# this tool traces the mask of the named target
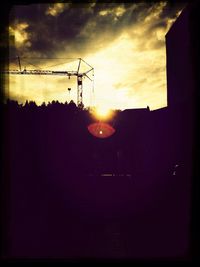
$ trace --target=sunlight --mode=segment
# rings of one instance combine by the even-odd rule
[[[86,76],[83,82],[83,101],[84,107],[105,106],[111,109],[121,109],[136,108],[149,106],[152,110],[167,106],[166,62],[165,35],[181,11],[179,10],[174,17],[165,18],[165,24],[161,15],[166,6],[166,2],[162,2],[153,6],[149,9],[140,10],[142,20],[135,21],[131,19],[133,10],[137,8],[137,4],[127,7],[122,4],[116,6],[112,8],[108,7],[104,7],[99,9],[97,16],[92,13],[92,3],[88,10],[88,19],[69,43],[63,40],[62,48],[55,46],[54,57],[45,59],[42,55],[44,50],[34,51],[32,47],[33,36],[37,35],[38,32],[32,33],[31,21],[13,22],[9,24],[9,33],[11,37],[15,37],[13,45],[18,49],[24,50],[24,63],[22,58],[21,64],[28,69],[39,68],[43,69],[64,71],[69,70],[77,71],[80,56],[94,68],[94,76],[91,71],[87,74],[95,81],[91,82]],[[57,100],[63,103],[72,100],[76,103],[77,99],[77,84],[76,79],[69,79],[65,77],[42,77],[37,76],[33,77],[23,77],[10,78],[9,93],[10,97],[25,102],[25,100],[32,100],[37,103],[46,102]],[[57,17],[59,20],[59,14],[64,14],[69,9],[73,12],[71,5],[58,3],[46,9],[46,17]],[[109,117],[109,111],[105,108],[98,108],[95,115],[102,119]],[[98,26],[98,22],[106,24],[105,30],[95,31]],[[88,66],[82,62],[79,71],[83,73]],[[82,39],[83,43],[83,51],[78,49]],[[119,29],[118,35],[113,32],[114,28]],[[72,88],[70,95],[67,88]],[[30,61],[26,62],[27,54]],[[16,60],[17,67],[18,69],[18,61]],[[11,51],[13,46],[10,44]],[[121,19],[123,23],[119,23]]]
[[[96,118],[99,119],[110,119],[112,117],[113,113],[108,107],[104,106],[97,106],[94,111],[93,113]]]

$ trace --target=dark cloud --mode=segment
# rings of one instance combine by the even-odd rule
[[[44,15],[47,8],[47,5],[41,4],[31,4],[29,5],[13,5],[13,6],[9,15],[10,24],[11,23],[21,21],[25,21],[30,22],[37,21],[39,22]]]
[[[159,16],[159,20],[155,20],[150,26],[149,24],[149,30],[151,31],[155,30],[159,28],[166,28],[167,24],[167,20],[170,19],[176,19],[177,12],[184,9],[187,4],[187,1],[167,1],[165,6],[163,7],[162,11]]]
[[[177,11],[180,10],[181,10],[186,7],[186,5],[190,2],[188,1],[174,1],[168,0],[167,3],[167,4],[164,8],[162,13],[161,14],[161,18],[174,18]]]
[[[49,7],[48,5],[36,5],[18,6],[14,7],[10,15],[10,25],[16,25],[25,22],[29,25],[26,30],[29,34],[31,46],[28,50],[37,52],[48,56],[54,54],[59,50],[66,48],[67,52],[75,50],[84,51],[89,46],[91,50],[90,44],[96,41],[99,42],[101,39],[101,35],[105,38],[106,33],[108,36],[108,43],[112,38],[116,37],[122,28],[136,18],[136,11],[135,11],[130,14],[130,10],[127,7],[127,11],[121,18],[119,17],[115,20],[116,15],[112,12],[118,5],[114,3],[110,4],[103,3],[93,6],[90,4],[83,5],[85,4],[72,4],[70,8],[59,14],[57,17],[46,15],[46,12]],[[110,11],[107,16],[102,16],[98,13],[102,11]],[[86,26],[95,21],[93,27]],[[126,19],[127,15],[131,20],[129,21]],[[80,34],[85,29],[84,35]],[[24,52],[29,52],[25,47]],[[23,53],[23,47],[20,51]],[[123,6],[121,3],[119,6]]]
[[[73,3],[67,8],[55,16],[47,15],[48,8],[53,6],[44,4],[21,6],[14,7],[10,15],[10,26],[25,22],[29,25],[26,29],[31,46],[29,48],[25,45],[19,48],[21,54],[34,54],[45,57],[53,57],[59,52],[63,51],[70,56],[75,54],[78,56],[82,54],[94,51],[102,47],[102,43],[106,44],[116,39],[124,29],[143,21],[146,15],[153,9],[155,2],[143,2],[139,3],[101,3],[95,4],[89,3],[85,4],[81,3]],[[185,6],[185,2],[174,4],[170,1],[164,8],[161,14],[160,19],[151,24],[146,31],[147,37],[158,28],[166,26],[166,18],[173,18],[175,15],[177,10]],[[116,15],[118,6],[125,10],[121,15]],[[11,50],[11,54],[18,53],[14,47]],[[106,15],[100,15],[103,10]],[[162,45],[161,43],[156,46]]]
[[[44,55],[53,55],[56,51],[61,49],[61,45],[64,43],[69,45],[73,41],[84,26],[90,16],[86,14],[85,9],[81,9],[73,8],[66,11],[62,13],[55,17],[54,16],[46,15],[47,5],[32,5],[28,6],[16,6],[10,16],[10,25],[16,26],[19,23],[27,22],[29,26],[26,30],[29,34],[29,40],[31,44],[30,53],[34,51],[40,53],[44,53]]]

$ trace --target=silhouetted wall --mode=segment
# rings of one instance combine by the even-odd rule
[[[191,10],[189,6],[183,10],[181,14],[174,23],[166,35],[167,64],[167,90],[168,106],[171,107],[184,106],[184,108],[188,107],[192,108],[194,104],[194,92],[195,88],[194,73],[194,65],[193,50],[194,46],[192,38],[192,31],[190,23],[190,16]]]
[[[187,199],[189,199],[190,207],[188,211],[190,218],[189,230],[190,236],[190,256],[199,257],[199,221],[197,218],[196,211],[199,210],[199,190],[198,192],[199,184],[198,178],[199,176],[199,137],[200,133],[199,128],[199,98],[200,94],[199,87],[200,86],[199,69],[200,56],[199,49],[199,19],[200,1],[191,1],[178,18],[169,31],[166,36],[167,64],[167,79],[168,105],[171,123],[171,129],[174,129],[173,147],[174,146],[183,168],[184,173],[183,177],[186,178],[180,181],[180,187],[188,185]]]
[[[10,182],[9,194],[10,198],[8,229],[7,234],[8,242],[7,255],[13,257],[54,257],[75,258],[79,257],[96,258],[132,258],[173,257],[182,256],[187,252],[188,200],[188,182],[177,155],[179,146],[176,150],[171,143],[173,139],[173,131],[169,128],[171,121],[167,108],[151,112],[146,109],[120,111],[113,124],[117,132],[108,139],[100,139],[93,137],[86,128],[91,121],[91,117],[87,111],[81,111],[73,105],[69,106],[56,103],[47,106],[37,107],[32,103],[20,108],[14,101],[5,106],[6,123],[5,132],[7,147],[5,157],[7,176]],[[128,174],[130,176],[99,176],[103,173]]]

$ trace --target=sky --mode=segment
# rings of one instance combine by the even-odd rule
[[[166,63],[165,35],[186,5],[186,2],[165,1],[159,2],[150,1],[125,3],[98,3],[93,1],[87,4],[67,3],[18,5],[12,7],[10,14],[9,32],[10,38],[10,69],[18,69],[16,56],[20,56],[22,68],[31,69],[54,70],[77,70],[78,64],[77,58],[81,58],[94,68],[93,82],[86,78],[83,81],[83,103],[86,107],[92,105],[115,109],[140,108],[149,106],[151,110],[167,106]],[[47,103],[56,100],[63,103],[72,100],[77,101],[77,86],[76,77],[45,76],[38,76],[10,75],[6,93],[9,97],[23,103],[27,100],[34,100],[39,106],[43,102]],[[82,61],[80,71],[88,71],[88,66]]]

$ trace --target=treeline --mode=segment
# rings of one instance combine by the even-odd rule
[[[120,130],[111,138],[101,140],[91,135],[88,130],[88,125],[96,121],[90,113],[88,109],[79,109],[74,102],[66,103],[60,103],[56,101],[38,106],[33,101],[27,102],[23,105],[16,101],[8,100],[3,106],[4,114],[4,137],[7,148],[7,153],[8,161],[15,162],[15,175],[19,174],[26,169],[26,173],[34,172],[36,171],[45,173],[44,176],[52,175],[65,177],[77,175],[80,176],[96,173],[109,172],[115,172],[118,165],[117,152],[118,146],[124,144],[119,141],[120,137]]]
[[[162,109],[151,113],[148,109],[128,110],[118,113],[112,124],[116,131],[112,137],[105,139],[100,139],[93,136],[88,132],[88,127],[91,123],[96,122],[87,109],[79,109],[74,102],[67,103],[61,103],[54,101],[38,106],[32,101],[26,101],[24,105],[12,100],[8,100],[3,106],[4,120],[5,125],[4,130],[5,144],[11,143],[10,148],[15,155],[17,149],[18,156],[23,152],[37,161],[41,156],[44,168],[45,163],[47,168],[56,168],[62,173],[70,173],[90,174],[96,172],[103,173],[107,172],[114,173],[118,172],[127,173],[146,172],[150,171],[157,172],[157,164],[158,160],[160,167],[172,165],[173,158],[177,157],[171,152],[179,145],[178,136],[180,131],[178,121],[174,119],[167,109]],[[38,162],[38,169],[40,169],[41,159]],[[21,157],[16,156],[17,160]]]
[[[116,139],[101,140],[92,136],[86,128],[92,121],[88,111],[79,109],[73,103],[61,104],[56,102],[46,105],[38,106],[31,102],[21,105],[14,101],[9,101],[4,106],[4,165],[4,177],[8,184],[6,189],[9,200],[9,213],[8,232],[10,237],[8,254],[14,257],[75,257],[98,253],[104,241],[102,236],[103,229],[96,218],[100,218],[101,224],[105,223],[104,215],[109,216],[118,212],[118,208],[111,210],[110,206],[115,205],[115,201],[122,186],[120,184],[110,195],[113,186],[107,184],[105,179],[93,178],[90,174],[114,171],[116,166],[115,155],[115,149]],[[125,190],[121,194],[120,203],[126,202],[128,198]],[[96,245],[95,239],[99,239]],[[107,205],[107,201],[112,204]]]
[[[70,109],[74,109],[75,111],[76,107],[78,110],[78,108],[73,100],[71,100],[68,104],[67,100],[65,103],[62,103],[58,101],[53,100],[53,101],[47,103],[43,102],[41,105],[37,105],[35,101],[30,101],[26,100],[25,103],[21,104],[17,101],[15,100],[7,99],[2,106],[3,107],[20,108],[25,109],[29,108],[33,109],[34,108],[43,109],[53,107],[53,108],[64,107]],[[88,110],[87,108],[83,108],[84,110]]]

